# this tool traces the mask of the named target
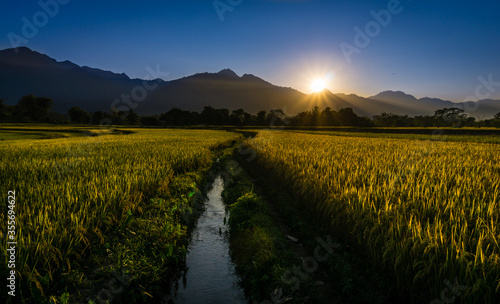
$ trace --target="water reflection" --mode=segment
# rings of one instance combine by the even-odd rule
[[[201,303],[208,304],[212,303],[216,304],[232,303],[230,304],[247,303],[242,290],[237,283],[238,279],[229,254],[229,245],[226,233],[227,229],[224,219],[226,215],[221,195],[224,188],[222,179],[218,177],[214,182],[212,188],[208,194],[208,200],[205,205],[206,209],[199,219],[193,234],[186,260],[187,269],[173,287],[169,303],[182,304],[197,304]]]

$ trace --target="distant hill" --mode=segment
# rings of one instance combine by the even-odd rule
[[[188,110],[201,111],[204,106],[211,106],[217,108],[239,109],[240,108],[244,109],[248,112],[255,113],[261,110],[269,110],[275,108],[286,108],[286,112],[296,112],[304,110],[308,107],[297,107],[300,100],[304,99],[306,95],[298,91],[288,88],[279,87],[265,81],[253,75],[246,74],[240,77],[230,70],[226,69],[216,73],[207,73],[197,74],[177,80],[170,81],[152,93],[145,106],[150,111],[158,111],[163,112],[168,110],[173,107],[178,107]]]
[[[119,74],[87,67],[81,67],[69,61],[59,62],[47,56],[31,50],[25,47],[20,47],[17,53],[12,49],[0,51],[0,98],[8,99],[11,104],[16,103],[19,98],[28,94],[51,97],[55,103],[54,110],[65,112],[72,106],[79,106],[89,111],[101,110],[109,112],[111,102],[125,93],[130,93],[133,87],[139,84],[143,80],[133,80],[124,74]]]
[[[464,106],[465,102],[461,103],[456,103],[446,100],[426,97],[418,99],[413,96],[400,91],[385,91],[376,95],[368,98],[368,99],[386,102],[394,106],[397,106],[403,109],[403,111],[391,111],[396,114],[419,115],[429,115],[433,114],[435,110],[443,108],[458,107],[463,107],[469,115],[482,119],[486,118],[490,118],[496,113],[500,112],[500,100],[492,100],[490,99],[480,100],[476,102],[468,101],[466,106]]]
[[[241,108],[250,113],[277,108],[284,109],[287,114],[292,115],[301,111],[310,110],[313,106],[328,107],[337,110],[341,108],[351,107],[359,115],[370,117],[385,112],[406,115],[432,115],[437,108],[462,106],[459,103],[428,97],[419,99],[402,92],[386,91],[367,98],[355,95],[335,94],[327,90],[309,95],[293,89],[274,85],[254,75],[246,74],[239,76],[229,68],[216,73],[201,73],[170,81],[156,80],[147,82],[148,85],[158,84],[156,90],[148,93],[146,99],[138,103],[135,112],[147,115],[163,113],[175,107],[187,110],[201,111],[205,105],[217,108],[227,108],[232,110]],[[20,97],[29,94],[51,97],[54,101],[54,110],[64,112],[73,106],[78,106],[88,111],[110,111],[112,102],[125,94],[130,95],[134,87],[143,84],[143,80],[130,78],[126,75],[78,65],[69,61],[59,62],[45,55],[21,46],[17,53],[12,49],[0,51],[0,98],[8,99],[8,104],[15,104]],[[468,114],[481,118],[489,118],[500,111],[500,100],[480,100],[478,110]]]

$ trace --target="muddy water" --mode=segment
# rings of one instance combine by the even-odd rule
[[[172,289],[169,303],[182,304],[197,304],[201,303],[208,304],[230,304],[249,303],[245,299],[243,291],[239,286],[234,266],[229,255],[229,242],[226,235],[227,227],[224,223],[224,218],[227,216],[221,194],[224,188],[223,180],[219,176],[214,182],[211,189],[207,195],[208,199],[205,205],[206,209],[198,220],[197,226],[193,232],[192,240],[188,248],[188,253],[186,259],[187,269]]]

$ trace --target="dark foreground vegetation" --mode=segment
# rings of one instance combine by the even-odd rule
[[[231,250],[231,255],[237,267],[237,271],[242,279],[242,284],[251,303],[267,304],[274,303],[394,303],[408,302],[406,296],[395,288],[394,280],[382,272],[367,259],[363,252],[338,239],[316,221],[309,213],[305,213],[299,203],[284,189],[258,167],[249,165],[241,153],[234,153],[239,174],[226,177],[226,189],[223,196],[230,209],[229,226]],[[236,170],[229,165],[225,165],[232,172]]]

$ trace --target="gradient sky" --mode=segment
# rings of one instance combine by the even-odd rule
[[[125,0],[119,1],[71,0],[66,4],[60,5],[59,10],[25,45],[60,61],[69,60],[75,63],[126,74],[133,78],[145,78],[147,66],[155,67],[159,65],[161,71],[169,73],[165,80],[175,79],[200,72],[215,72],[228,67],[240,75],[250,72],[279,86],[292,87],[308,94],[310,83],[314,78],[328,76],[329,80],[328,89],[335,93],[355,93],[362,96],[370,96],[385,90],[401,90],[418,97],[436,97],[460,102],[469,96],[474,96],[480,77],[500,82],[500,3],[492,0],[458,1],[400,0],[401,13],[391,14],[391,21],[370,39],[371,41],[347,62],[340,46],[342,42],[355,46],[355,26],[363,30],[367,24],[375,20],[369,12],[385,10],[391,1],[346,1],[220,0],[219,3],[238,4],[220,18],[212,0],[196,1],[149,1]],[[3,8],[0,14],[0,49],[11,48],[8,36],[11,32],[22,36],[23,17],[32,20],[42,8],[35,0],[3,0]],[[500,86],[495,86],[491,98],[500,99]]]

